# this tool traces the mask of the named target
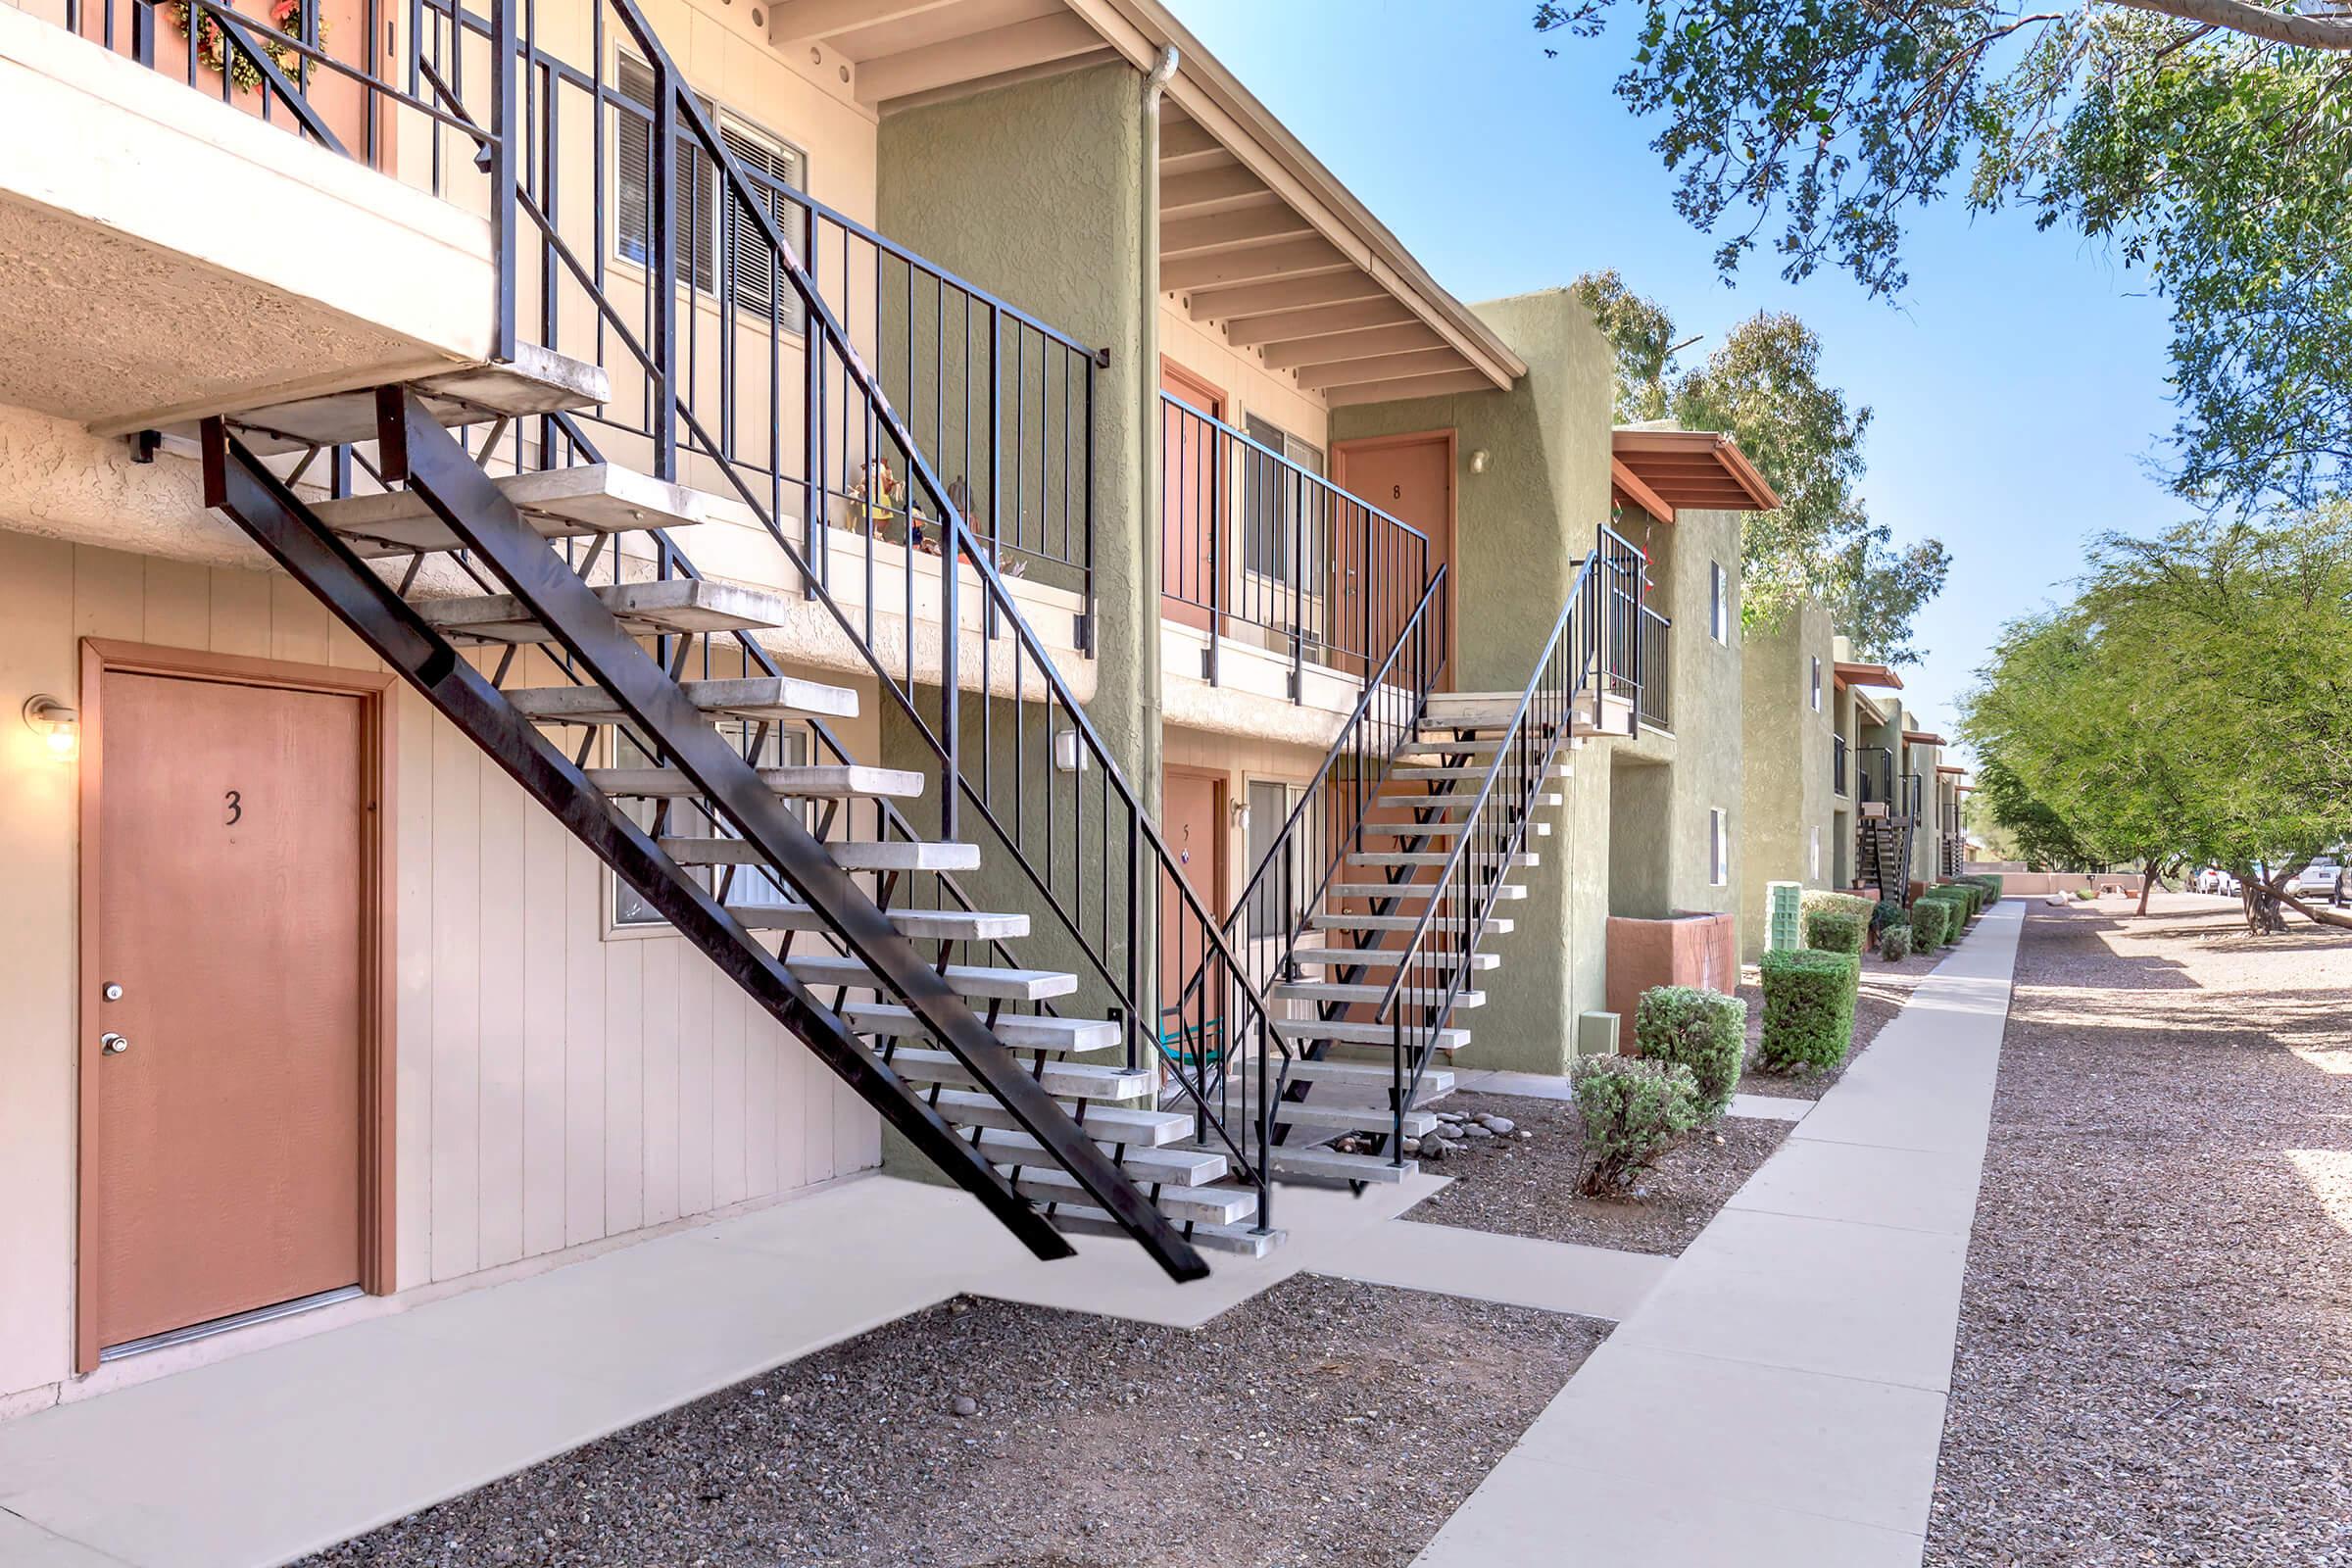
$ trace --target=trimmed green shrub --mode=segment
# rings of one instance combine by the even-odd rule
[[[1945,944],[1950,917],[1948,905],[1931,898],[1923,898],[1914,902],[1911,910],[1912,943],[1916,951],[1924,955],[1933,953]]]
[[[1888,924],[1879,933],[1878,950],[1883,959],[1889,962],[1900,962],[1910,955],[1913,934],[1912,927],[1908,923]]]
[[[1853,955],[1805,949],[1764,955],[1761,965],[1764,1011],[1759,1062],[1776,1071],[1796,1072],[1837,1065],[1844,1058],[1851,1041],[1859,977],[1859,957]]]
[[[1850,915],[1866,923],[1873,917],[1877,901],[1865,896],[1821,890],[1807,890],[1800,894],[1800,912],[1807,917],[1817,910],[1828,910]]]
[[[1745,1047],[1746,1004],[1736,997],[1697,987],[1660,986],[1644,991],[1639,999],[1635,1023],[1636,1047],[1641,1058],[1683,1065],[1690,1071],[1695,1085],[1697,1114],[1702,1122],[1712,1123],[1727,1109],[1742,1068]]]
[[[1875,902],[1870,920],[1870,933],[1875,939],[1890,925],[1907,924],[1907,918],[1901,903],[1892,899],[1882,898]]]
[[[1827,908],[1816,908],[1805,913],[1802,927],[1804,947],[1811,949],[1842,953],[1859,954],[1865,949],[1866,921],[1846,911]]]
[[[1579,1185],[1588,1196],[1603,1196],[1622,1191],[1698,1119],[1696,1085],[1689,1068],[1677,1063],[1618,1055],[1597,1055],[1579,1059],[1571,1073],[1573,1093],[1584,1126],[1587,1162]]]
[[[2003,876],[1998,873],[1977,873],[1963,879],[1984,887],[1988,904],[1998,903],[2003,897],[2005,885]]]

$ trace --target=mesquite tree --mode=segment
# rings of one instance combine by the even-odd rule
[[[2337,503],[2308,514],[2262,522],[2199,520],[2151,540],[2106,534],[2092,544],[2089,574],[2073,604],[2011,624],[1963,705],[1962,728],[1996,784],[1995,816],[2021,835],[2037,827],[2020,803],[2030,803],[2093,857],[2145,863],[2152,877],[2174,863],[2208,862],[2230,867],[2245,889],[2250,925],[2276,929],[2275,901],[2326,923],[2352,927],[2352,916],[2288,896],[2284,883],[2317,854],[2352,838],[2352,504]]]
[[[1660,122],[1652,146],[1677,177],[1676,207],[1691,224],[1718,238],[1717,267],[1730,276],[1762,243],[1792,281],[1827,266],[1843,269],[1871,292],[1894,297],[1905,287],[1904,222],[1913,210],[1955,195],[1978,212],[2022,205],[2037,221],[2108,246],[2173,307],[2174,485],[2199,506],[2312,506],[2352,482],[2352,11],[2340,5],[2273,7],[2236,0],[2100,0],[2034,11],[1989,0],[1878,0],[1859,6],[1809,0],[1541,0],[1536,27],[1593,36],[1620,4],[1635,17],[1635,51],[1615,89],[1635,112]]]

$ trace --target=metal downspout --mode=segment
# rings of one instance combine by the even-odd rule
[[[1168,44],[1145,77],[1141,106],[1141,131],[1138,407],[1143,466],[1138,491],[1144,516],[1138,519],[1150,588],[1143,609],[1149,628],[1138,650],[1145,722],[1142,726],[1143,778],[1137,782],[1155,821],[1163,808],[1160,793],[1162,747],[1161,641],[1158,631],[1161,551],[1158,535],[1162,525],[1155,504],[1161,461],[1158,358],[1159,235],[1158,177],[1161,103],[1165,87],[1180,66],[1179,51]]]

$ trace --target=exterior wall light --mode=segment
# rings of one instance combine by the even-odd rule
[[[27,699],[22,710],[24,721],[28,728],[43,738],[50,756],[58,761],[72,761],[78,756],[79,739],[77,711],[55,697],[36,695]]]
[[[1053,760],[1055,770],[1066,773],[1077,773],[1085,768],[1085,758],[1078,745],[1078,732],[1074,728],[1055,731],[1053,743]]]
[[[1487,472],[1490,462],[1490,453],[1484,449],[1477,449],[1470,456],[1470,469],[1473,474],[1483,474]]]

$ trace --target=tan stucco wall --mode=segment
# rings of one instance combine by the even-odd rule
[[[1742,658],[1742,817],[1738,848],[1741,956],[1750,960],[1762,952],[1766,934],[1766,885],[1775,881],[1796,881],[1813,888],[1831,887],[1836,873],[1832,746],[1837,711],[1831,620],[1823,607],[1808,600],[1785,613],[1777,624],[1749,630]],[[1812,707],[1814,671],[1818,670],[1821,708]]]
[[[872,1112],[678,937],[604,935],[611,879],[593,857],[416,696],[402,687],[395,713],[397,1283],[416,1292],[696,1214],[787,1192],[878,1162],[878,1121]],[[72,1365],[76,946],[77,768],[50,760],[24,725],[0,725],[0,853],[11,890],[0,917],[0,993],[9,1009],[0,1043],[0,1413],[40,1401]],[[381,666],[290,577],[37,539],[0,526],[0,700],[11,712],[34,692],[77,702],[79,638],[91,636],[351,668]],[[848,724],[845,739],[861,751],[875,743],[870,718]],[[134,1375],[134,1361],[96,1375],[99,1382]]]

